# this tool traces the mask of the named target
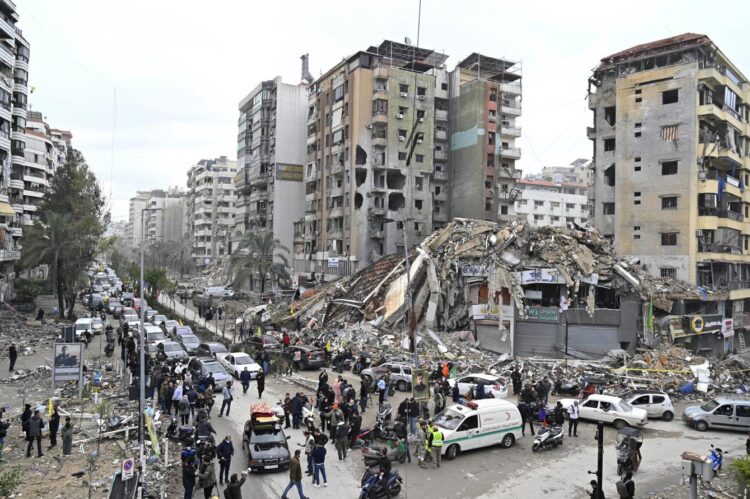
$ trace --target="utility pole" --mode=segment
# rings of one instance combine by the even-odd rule
[[[139,337],[139,413],[138,421],[139,425],[139,454],[141,471],[140,476],[142,481],[141,486],[141,491],[145,484],[144,476],[146,467],[145,448],[144,414],[145,408],[145,353],[144,330],[145,309],[144,304],[144,241],[145,237],[144,220],[144,215],[149,209],[145,208],[141,210],[141,230],[140,253],[140,324],[138,333]]]
[[[407,311],[407,325],[409,336],[411,341],[413,356],[413,362],[416,370],[419,366],[417,343],[416,322],[416,318],[413,317],[413,305],[410,275],[410,262],[407,235],[406,221],[403,221],[403,234],[405,258],[406,272],[406,289]]]
[[[604,434],[603,436],[604,428],[604,422],[597,422],[597,445],[598,449],[597,454],[597,481],[600,493],[602,491],[603,485],[603,474]]]

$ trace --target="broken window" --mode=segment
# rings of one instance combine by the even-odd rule
[[[416,189],[420,191],[423,189],[423,178],[419,177],[415,177],[415,189]]]
[[[388,210],[395,211],[404,207],[405,205],[405,197],[400,193],[391,193],[388,197]]]
[[[675,89],[662,92],[662,104],[664,105],[668,104],[677,103],[679,98],[678,95],[678,89]]]
[[[400,141],[405,141],[407,137],[407,130],[403,129],[398,129],[399,142]]]
[[[661,235],[661,246],[677,246],[677,238],[678,232],[662,232]]]
[[[607,138],[603,140],[604,151],[614,151],[615,149],[615,138]]]
[[[668,267],[662,267],[658,270],[660,270],[660,277],[665,278],[676,279],[676,268]]]
[[[424,160],[424,155],[422,154],[417,154],[415,155],[416,159],[417,164],[418,163],[422,163]]]
[[[615,203],[613,202],[606,202],[602,203],[603,214],[606,215],[611,215],[615,214]]]
[[[388,170],[387,174],[387,178],[386,178],[388,189],[402,190],[406,183],[406,177],[399,171]]]
[[[604,170],[604,181],[607,186],[615,186],[615,164],[612,164],[611,166]]]
[[[356,146],[355,160],[355,164],[358,165],[365,165],[367,161],[367,154],[365,150],[359,145]]]
[[[399,84],[399,90],[402,95],[404,94],[408,94],[408,84],[402,84]]]
[[[365,169],[356,169],[355,172],[355,179],[357,187],[358,187],[362,186],[365,182],[367,177],[367,170]]]
[[[398,155],[398,159],[402,161],[405,161],[407,158],[407,153],[405,152],[399,152]]]
[[[662,175],[673,175],[677,174],[678,170],[678,161],[666,161],[661,163],[662,169]]]
[[[506,205],[501,205],[500,210],[501,215],[507,215],[508,213],[508,206]]]
[[[614,126],[616,122],[616,109],[615,105],[610,107],[605,107],[604,110],[604,119],[612,126]]]
[[[485,210],[487,211],[491,211],[492,209],[493,202],[492,198],[485,198]]]
[[[363,203],[363,196],[358,192],[356,192],[354,198],[355,205],[355,209],[360,209]]]
[[[414,203],[415,209],[420,210],[422,210],[423,202],[422,200],[415,200]]]
[[[666,197],[662,197],[662,208],[663,210],[668,209],[677,209],[678,200],[678,196],[670,196]]]
[[[417,96],[422,98],[426,97],[426,87],[417,87]]]

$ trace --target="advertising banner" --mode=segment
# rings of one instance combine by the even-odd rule
[[[82,367],[83,343],[56,343],[54,346],[54,353],[53,378],[54,382],[61,381],[78,381],[80,377]]]

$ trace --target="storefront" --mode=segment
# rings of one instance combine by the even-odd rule
[[[724,317],[720,314],[693,314],[681,316],[669,316],[669,329],[673,342],[701,355],[718,355],[725,351],[725,339],[722,330],[724,326]],[[733,325],[729,338],[734,334]]]

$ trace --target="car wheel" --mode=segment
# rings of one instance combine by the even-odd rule
[[[459,453],[460,450],[458,445],[456,444],[452,444],[447,448],[446,453],[445,455],[448,460],[452,460],[456,458]]]
[[[662,415],[662,418],[663,420],[668,422],[673,420],[674,419],[674,415],[673,412],[669,411],[665,411]]]
[[[614,421],[614,427],[618,430],[625,428],[628,424],[627,422],[621,419],[618,419]]]
[[[539,444],[535,443],[532,446],[532,452],[535,452],[539,450],[540,446]]]
[[[501,447],[505,448],[509,448],[514,445],[515,439],[513,435],[509,433],[502,438],[501,443]]]
[[[698,431],[703,432],[708,430],[708,423],[705,421],[698,421],[695,425],[695,427]]]
[[[396,389],[403,392],[407,391],[407,385],[406,381],[402,380],[399,380],[396,385]]]

